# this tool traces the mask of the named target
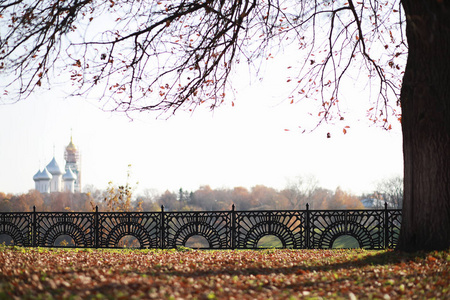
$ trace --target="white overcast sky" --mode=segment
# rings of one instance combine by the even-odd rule
[[[285,78],[273,70],[268,70],[264,81],[248,86],[246,80],[240,80],[233,107],[230,102],[212,113],[200,107],[192,115],[182,112],[166,120],[156,120],[154,115],[140,114],[131,122],[126,116],[101,111],[97,104],[81,98],[66,99],[59,90],[42,91],[23,101],[12,105],[0,105],[0,191],[8,193],[24,193],[34,188],[33,175],[48,164],[54,155],[60,166],[64,166],[64,148],[68,145],[72,132],[74,144],[81,150],[82,186],[91,184],[100,189],[105,189],[110,181],[116,184],[124,184],[126,180],[127,166],[132,165],[132,182],[138,181],[138,193],[145,189],[167,190],[176,191],[180,188],[194,191],[202,185],[209,185],[213,188],[251,187],[260,184],[279,189],[285,187],[288,180],[298,176],[315,175],[322,187],[334,189],[338,186],[356,194],[373,191],[376,182],[387,177],[401,175],[403,169],[401,133],[399,123],[389,132],[375,126],[369,126],[363,115],[354,113],[365,96],[356,88],[346,90],[352,100],[348,105],[348,123],[320,127],[312,133],[302,134],[299,126],[311,126],[311,120],[305,119],[305,107],[283,101],[288,87],[284,85]],[[342,126],[351,125],[346,136],[342,132]],[[326,139],[326,133],[330,131],[333,137]]]

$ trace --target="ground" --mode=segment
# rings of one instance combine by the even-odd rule
[[[323,298],[332,299],[450,299],[450,251],[406,253],[391,250],[369,251],[360,249],[306,250],[193,250],[185,247],[171,250],[115,250],[27,248],[2,246],[0,250],[0,299],[192,299],[318,299]]]

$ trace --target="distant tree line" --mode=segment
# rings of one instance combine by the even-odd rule
[[[66,192],[46,193],[42,194],[36,190],[30,190],[28,193],[19,195],[7,194],[0,192],[0,212],[28,212],[33,210],[33,206],[35,206],[37,211],[90,211],[90,198],[88,194],[84,193],[72,193]]]
[[[234,203],[237,210],[286,210],[305,209],[308,202],[311,209],[363,209],[362,199],[372,198],[383,204],[385,200],[390,203],[390,207],[401,208],[403,196],[402,179],[395,177],[380,181],[375,192],[371,194],[357,196],[338,188],[334,191],[322,188],[313,177],[299,177],[294,180],[290,181],[284,189],[278,190],[262,185],[257,185],[249,189],[242,187],[214,189],[207,185],[202,186],[194,191],[188,191],[181,188],[177,191],[166,191],[162,193],[149,189],[144,190],[141,194],[134,195],[135,189],[129,183],[121,186],[115,186],[110,182],[106,190],[99,190],[92,186],[87,186],[84,193],[71,193],[65,192],[42,194],[35,190],[31,190],[25,194],[17,195],[7,194],[0,192],[0,212],[23,212],[32,211],[35,205],[37,211],[93,211],[97,205],[100,211],[160,211],[162,204],[166,211],[211,211],[230,210]]]

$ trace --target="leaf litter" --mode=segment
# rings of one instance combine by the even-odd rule
[[[166,250],[127,250],[0,247],[0,299],[322,299],[450,299],[450,251],[405,253],[390,250],[382,251],[373,251],[358,249],[310,250],[269,249],[261,250],[196,250],[185,248]]]

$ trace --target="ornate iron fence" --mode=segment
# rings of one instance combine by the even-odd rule
[[[97,207],[95,212],[37,212],[17,213],[0,213],[0,236],[9,236],[13,241],[14,245],[32,247],[62,247],[57,241],[60,236],[69,236],[72,241],[71,247],[96,248],[119,248],[124,237],[131,236],[138,240],[138,248],[175,248],[179,246],[185,246],[191,237],[202,236],[207,242],[206,249],[255,249],[262,238],[266,236],[274,236],[278,238],[283,248],[302,249],[321,249],[332,248],[335,241],[342,236],[352,236],[357,242],[360,248],[371,249],[394,248],[397,243],[401,220],[401,210],[384,208],[377,210],[310,210],[308,203],[305,210],[236,211],[234,204],[231,211],[166,212],[162,206],[160,212],[99,212]]]

